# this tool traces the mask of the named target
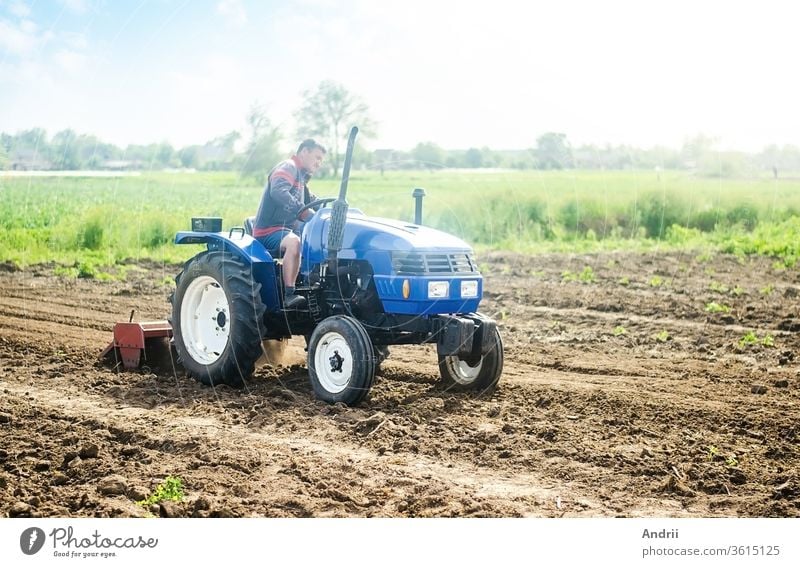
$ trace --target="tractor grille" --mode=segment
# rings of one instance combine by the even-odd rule
[[[400,275],[469,273],[478,272],[477,267],[471,255],[467,253],[453,253],[449,254],[435,253],[401,252],[393,252],[392,257],[392,263],[395,272]]]

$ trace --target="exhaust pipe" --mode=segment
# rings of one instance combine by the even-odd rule
[[[339,196],[333,204],[328,239],[329,259],[335,260],[342,245],[344,230],[348,208],[348,204],[346,200],[346,195],[349,178],[352,156],[356,136],[358,132],[358,128],[354,125],[350,131],[343,169]]]
[[[414,188],[412,195],[415,200],[415,218],[414,223],[418,225],[422,225],[422,201],[426,194],[424,188]]]

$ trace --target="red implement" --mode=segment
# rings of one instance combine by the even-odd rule
[[[125,369],[137,369],[144,355],[146,361],[146,343],[147,339],[171,337],[172,333],[171,325],[166,321],[153,321],[151,322],[138,322],[116,323],[113,332],[113,339],[100,355],[101,359],[105,357],[114,349],[118,349]]]

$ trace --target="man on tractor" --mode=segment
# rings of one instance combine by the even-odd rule
[[[303,222],[315,213],[311,210],[306,210],[301,217],[297,218],[299,210],[316,199],[307,186],[310,177],[319,170],[327,150],[313,139],[306,139],[300,143],[295,155],[281,162],[271,170],[263,193],[253,229],[253,236],[259,240],[274,257],[283,256],[282,268],[284,291],[284,309],[293,309],[299,307],[305,302],[305,298],[295,293],[295,283],[299,272],[301,244],[300,235]]]

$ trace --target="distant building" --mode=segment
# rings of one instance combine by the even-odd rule
[[[10,160],[10,169],[27,171],[34,170],[48,170],[52,168],[52,163],[39,154],[36,150],[26,149],[16,149],[11,153]]]

